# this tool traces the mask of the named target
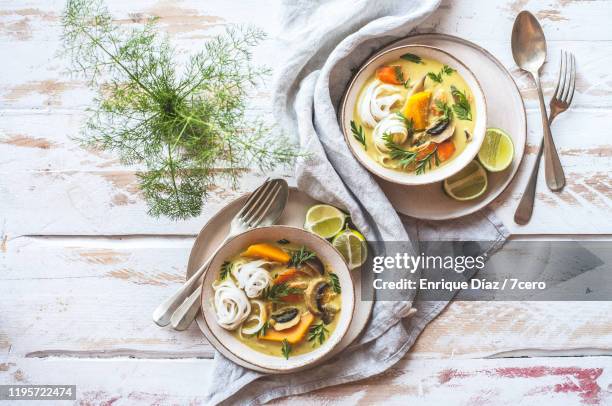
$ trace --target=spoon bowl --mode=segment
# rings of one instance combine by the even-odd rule
[[[546,41],[542,28],[534,15],[527,11],[521,11],[514,22],[512,33],[512,52],[514,60],[521,69],[534,73],[539,71],[546,59],[547,52]]]

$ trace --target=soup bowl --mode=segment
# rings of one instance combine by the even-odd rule
[[[338,345],[348,330],[352,317],[355,301],[354,285],[349,270],[343,257],[329,242],[314,234],[299,228],[280,225],[252,229],[233,238],[220,248],[212,260],[209,268],[204,276],[202,285],[201,306],[204,321],[206,325],[204,332],[208,340],[217,348],[223,348],[245,363],[276,373],[288,373],[307,368],[324,357]],[[338,276],[341,292],[340,312],[335,316],[338,317],[336,328],[330,332],[325,341],[309,352],[285,358],[280,356],[269,355],[253,349],[233,335],[231,331],[224,329],[217,323],[214,305],[214,294],[213,283],[217,280],[222,264],[227,260],[235,256],[251,245],[264,242],[274,242],[281,240],[287,240],[296,245],[305,247],[316,254],[324,265]]]
[[[350,82],[342,101],[340,113],[340,122],[347,145],[357,160],[368,170],[375,175],[395,184],[408,185],[424,185],[439,182],[457,173],[476,157],[485,137],[487,117],[485,96],[477,79],[470,69],[462,62],[447,52],[435,47],[418,45],[404,45],[383,51],[375,55],[365,62]],[[470,140],[463,151],[443,165],[420,174],[388,168],[383,166],[368,154],[361,145],[352,135],[351,124],[360,92],[369,78],[374,75],[377,68],[397,60],[403,55],[408,53],[414,54],[424,59],[431,59],[451,67],[461,76],[469,88],[474,98],[475,114],[474,129]]]

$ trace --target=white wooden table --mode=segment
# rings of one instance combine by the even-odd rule
[[[4,0],[0,5],[0,290],[0,383],[76,384],[81,404],[200,404],[211,374],[212,350],[195,326],[182,333],[156,327],[150,319],[152,309],[181,283],[191,243],[202,224],[230,199],[260,182],[262,176],[253,172],[243,180],[240,191],[217,188],[200,218],[177,223],[147,217],[132,168],[121,166],[112,154],[82,149],[70,138],[77,134],[92,96],[84,82],[64,75],[65,62],[57,57],[62,0]],[[518,0],[514,1],[446,0],[438,12],[419,28],[419,32],[441,32],[461,36],[487,48],[509,68],[520,87],[528,110],[529,133],[526,161],[514,183],[494,205],[495,209],[517,238],[609,239],[612,234],[612,125],[612,24],[612,2],[601,0]],[[383,376],[294,398],[292,404],[319,402],[348,404],[380,402],[400,404],[603,404],[612,402],[612,303],[454,303],[427,328],[407,357]],[[543,78],[546,94],[550,97],[557,73],[559,49],[574,51],[578,62],[577,91],[572,109],[554,122],[553,131],[569,183],[562,194],[550,193],[540,181],[534,219],[525,228],[513,224],[512,217],[541,133],[533,83],[512,62],[509,39],[513,18],[523,7],[533,11],[540,20],[548,38],[549,60]],[[150,14],[161,17],[160,26],[183,51],[196,50],[209,35],[229,23],[257,23],[273,34],[277,31],[277,2],[256,0],[236,2],[109,0],[109,6],[120,22],[129,23]],[[270,40],[257,49],[256,60],[272,64],[279,51]],[[266,111],[268,93],[261,91],[254,108]]]

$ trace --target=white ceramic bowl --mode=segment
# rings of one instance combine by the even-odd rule
[[[408,185],[420,185],[429,184],[441,181],[457,173],[475,158],[481,146],[485,136],[487,119],[486,114],[486,100],[480,84],[472,72],[466,65],[450,54],[440,49],[430,46],[410,45],[396,47],[379,53],[370,58],[361,68],[350,83],[344,96],[340,113],[340,119],[345,139],[354,156],[372,173],[386,180],[397,184]],[[436,60],[453,68],[462,76],[474,96],[476,113],[475,125],[471,141],[460,154],[447,164],[419,175],[412,173],[385,168],[368,155],[359,142],[355,140],[351,133],[350,122],[352,120],[358,95],[365,82],[373,75],[378,67],[397,60],[405,53],[411,53],[426,58]]]
[[[208,328],[204,331],[206,336],[213,345],[223,347],[240,359],[250,364],[263,368],[285,373],[292,372],[306,368],[329,353],[341,340],[346,333],[352,320],[355,298],[354,287],[350,272],[341,254],[327,241],[301,228],[278,225],[250,230],[233,238],[222,247],[212,260],[209,270],[204,276],[202,288],[202,310],[204,322]],[[218,276],[220,267],[224,261],[242,251],[248,246],[255,243],[276,241],[282,239],[286,239],[298,245],[303,245],[317,254],[321,261],[338,276],[342,293],[341,298],[341,310],[336,328],[323,344],[308,353],[289,357],[289,359],[263,354],[252,349],[235,338],[231,332],[220,327],[216,322],[213,301],[214,295],[212,284]]]

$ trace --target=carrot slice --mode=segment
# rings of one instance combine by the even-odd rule
[[[274,282],[274,284],[278,284],[283,283],[294,278],[298,275],[299,271],[295,268],[288,268],[275,277]]]
[[[450,140],[447,140],[437,145],[439,146],[437,148],[438,157],[441,162],[443,162],[447,160],[453,155],[455,151],[455,147],[454,143]]]
[[[254,244],[248,247],[246,251],[241,254],[242,256],[259,258],[282,263],[288,263],[291,259],[290,255],[280,248],[273,245],[264,243]]]
[[[401,66],[384,66],[376,69],[376,75],[379,80],[385,83],[392,84],[401,84],[398,75],[398,68],[401,73]]]
[[[281,342],[285,339],[291,344],[295,344],[301,341],[305,336],[310,326],[314,320],[314,315],[309,312],[302,315],[299,323],[295,326],[285,330],[277,331],[272,328],[266,329],[266,334],[260,337],[261,339],[270,341]]]
[[[436,144],[432,142],[417,152],[417,160],[422,160],[428,155],[434,151],[437,147],[437,144]]]
[[[302,301],[304,297],[303,294],[290,294],[281,297],[280,300],[284,302],[297,303]]]

